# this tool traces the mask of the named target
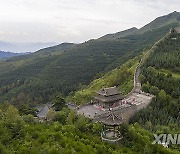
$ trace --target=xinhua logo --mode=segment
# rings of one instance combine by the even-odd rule
[[[154,136],[155,140],[151,143],[154,144],[167,144],[165,145],[174,144],[180,144],[180,134],[159,134],[161,135],[154,134]]]

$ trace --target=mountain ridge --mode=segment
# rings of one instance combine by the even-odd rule
[[[129,29],[118,32],[117,33],[107,34],[99,38],[99,40],[103,40],[116,39],[127,36],[128,35],[134,34],[134,33],[138,31],[139,30],[135,27],[131,27],[133,28],[129,28]]]
[[[108,71],[116,68],[124,63],[129,59],[134,57],[142,53],[142,51],[147,49],[152,46],[155,42],[161,38],[169,32],[171,28],[176,27],[180,23],[168,22],[160,28],[152,29],[144,33],[136,33],[122,37],[118,39],[102,40],[91,40],[78,45],[70,44],[66,44],[71,47],[60,50],[58,48],[57,50],[53,47],[44,49],[40,51],[34,53],[27,56],[22,56],[9,59],[3,62],[0,67],[0,100],[8,100],[12,103],[13,102],[22,102],[19,100],[15,100],[21,98],[17,95],[23,93],[26,97],[32,103],[48,102],[52,94],[60,93],[65,96],[66,96],[71,92],[75,91],[83,85],[87,85],[94,79],[99,77],[103,74]],[[56,50],[55,52],[52,50]]]
[[[161,16],[157,18],[151,22],[147,24],[141,28],[140,28],[138,33],[143,33],[149,30],[155,29],[161,27],[165,24],[174,22],[175,23],[180,23],[180,12],[175,11],[166,15]]]
[[[127,35],[141,34],[150,30],[159,28],[168,23],[172,23],[172,22],[176,23],[180,23],[180,12],[175,11],[171,13],[169,13],[169,14],[158,17],[154,20],[144,26],[139,29],[135,27],[118,32],[109,34],[107,34],[99,38],[99,40],[104,40],[119,39],[119,38],[129,36]]]

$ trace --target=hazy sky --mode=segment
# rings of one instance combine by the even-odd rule
[[[0,0],[0,41],[19,42],[81,42],[92,38],[96,38],[108,33],[111,33],[123,30],[128,28],[135,27],[139,28],[151,21],[157,17],[175,11],[180,11],[180,0]]]

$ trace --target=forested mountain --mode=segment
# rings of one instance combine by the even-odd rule
[[[146,25],[140,29],[139,29],[138,33],[143,33],[147,31],[161,27],[167,24],[168,23],[176,22],[180,22],[180,13],[176,11],[173,12],[165,16],[162,16],[157,18],[153,21]]]
[[[66,50],[75,46],[75,44],[73,43],[61,43],[61,44],[54,46],[42,49],[36,52],[34,55],[41,54],[45,55],[43,54],[49,54],[50,53],[62,51]]]
[[[123,37],[130,35],[137,34],[141,34],[148,31],[159,28],[168,24],[169,23],[171,23],[180,22],[180,13],[175,11],[165,16],[162,16],[157,18],[148,24],[139,29],[138,29],[135,27],[125,30],[121,32],[119,32],[112,34],[108,34],[98,39],[103,40],[120,39],[120,38]]]
[[[75,45],[71,44],[67,44],[62,47],[62,45],[49,48],[40,51],[30,55],[13,58],[6,61],[1,62],[0,69],[0,100],[8,100],[11,102],[16,102],[16,104],[21,104],[26,98],[26,103],[41,102],[47,102],[52,94],[61,93],[65,96],[71,92],[81,87],[81,85],[88,84],[95,78],[108,71],[113,69],[127,61],[130,58],[134,57],[142,52],[145,48],[149,48],[154,43],[165,35],[172,27],[176,27],[179,23],[174,21],[170,23],[168,19],[168,22],[163,24],[163,26],[156,29],[152,29],[144,33],[140,34],[127,35],[118,39],[102,40],[91,40],[81,44]],[[173,18],[175,16],[170,16]]]
[[[53,56],[51,55],[55,56],[53,55],[58,55],[67,50],[68,49],[72,48],[72,47],[76,46],[76,44],[70,43],[61,43],[61,44],[54,46],[42,49],[39,50],[34,53],[26,55],[19,56],[17,57],[10,58],[6,61],[11,62],[15,62],[23,60],[27,62],[28,61],[32,61],[40,59],[44,57]]]

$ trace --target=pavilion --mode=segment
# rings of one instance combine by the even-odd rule
[[[118,142],[119,141],[123,138],[119,130],[120,126],[123,122],[123,120],[121,116],[116,114],[115,113],[111,107],[109,111],[110,112],[101,115],[97,117],[96,121],[97,119],[99,122],[104,124],[104,129],[101,134],[102,141],[106,141],[112,143]]]

